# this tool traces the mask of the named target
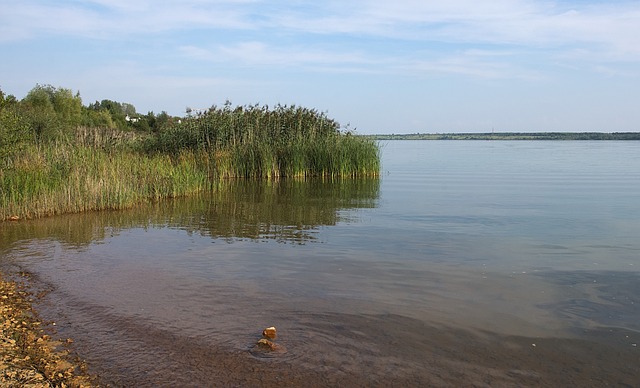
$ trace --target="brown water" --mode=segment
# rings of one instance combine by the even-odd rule
[[[391,142],[383,148],[384,174],[380,179],[262,183],[229,181],[205,196],[146,205],[130,211],[91,213],[0,225],[1,268],[5,271],[25,270],[34,274],[36,288],[49,291],[39,307],[45,317],[55,323],[59,336],[74,338],[73,348],[109,386],[637,386],[640,382],[640,241],[640,160],[639,145],[628,142]],[[279,351],[269,352],[255,347],[263,327],[277,326]]]

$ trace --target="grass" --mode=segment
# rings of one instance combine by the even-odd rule
[[[323,139],[315,140],[303,140],[297,143],[287,144],[251,143],[234,146],[224,151],[217,151],[213,153],[211,163],[216,169],[215,173],[217,177],[228,178],[236,177],[273,179],[283,177],[296,177],[321,176],[336,177],[376,175],[379,169],[378,152],[376,147],[364,140],[353,136],[334,135]]]
[[[221,108],[213,108],[207,113],[186,119],[152,135],[91,128],[79,128],[54,141],[42,142],[29,142],[16,152],[0,161],[0,220],[15,218],[34,218],[64,213],[127,208],[149,200],[190,195],[209,190],[216,181],[235,178],[274,180],[282,178],[377,176],[380,167],[379,150],[375,141],[340,131],[338,124],[322,113],[304,108],[281,106],[274,108],[252,106],[232,108],[227,104]]]
[[[379,153],[376,143],[372,140],[342,132],[339,125],[324,114],[310,109],[292,106],[277,106],[273,109],[256,105],[232,108],[228,104],[221,108],[213,107],[207,112],[187,119],[142,143],[146,152],[159,152],[173,154],[188,150],[202,150],[210,156],[210,165],[213,169],[213,175],[219,178],[241,177],[248,178],[266,178],[320,176],[348,176],[377,175],[379,170]]]
[[[35,218],[64,213],[73,213],[93,210],[122,209],[146,200],[187,195],[204,190],[209,186],[206,172],[199,170],[197,156],[190,152],[175,158],[164,155],[142,155],[131,151],[111,152],[84,146],[74,146],[66,144],[57,144],[47,147],[28,147],[14,162],[13,168],[3,171],[0,175],[0,219],[6,219],[12,216],[23,218]]]

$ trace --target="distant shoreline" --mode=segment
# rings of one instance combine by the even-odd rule
[[[367,135],[365,136],[377,140],[640,140],[640,132],[616,132],[612,133],[594,132],[582,132],[578,133],[572,132],[542,132],[528,133],[506,132],[495,133],[454,133],[418,134],[389,134]]]

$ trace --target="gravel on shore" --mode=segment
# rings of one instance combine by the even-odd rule
[[[47,333],[52,331],[41,320],[33,308],[34,296],[27,288],[28,273],[20,273],[16,279],[8,279],[0,272],[0,387],[93,387],[97,386],[95,379],[89,375],[83,362],[71,356],[66,347],[72,340],[61,341],[55,340]]]

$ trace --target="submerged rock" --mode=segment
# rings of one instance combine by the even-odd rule
[[[258,346],[265,349],[272,350],[276,350],[280,347],[277,344],[267,339],[263,338],[257,342],[257,344]]]

